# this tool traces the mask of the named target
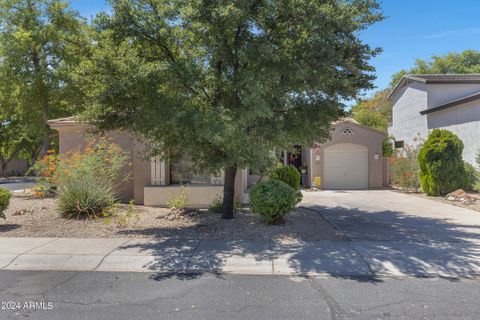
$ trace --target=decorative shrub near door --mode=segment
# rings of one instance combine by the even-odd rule
[[[297,168],[293,166],[289,165],[281,165],[274,170],[270,175],[270,179],[278,180],[283,182],[287,184],[293,188],[296,192],[296,200],[298,204],[302,200],[303,196],[300,190],[301,175]]]
[[[285,183],[289,185],[297,191],[300,187],[301,176],[299,171],[294,167],[289,165],[282,165],[278,167],[270,174],[270,178],[285,182]]]

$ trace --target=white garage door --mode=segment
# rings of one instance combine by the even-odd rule
[[[323,185],[325,189],[368,189],[368,151],[367,147],[356,144],[342,143],[327,147],[324,151],[324,178]]]

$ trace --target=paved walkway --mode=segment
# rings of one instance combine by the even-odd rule
[[[330,275],[347,276],[372,275],[367,264],[359,253],[346,241],[320,241],[289,243],[282,243],[270,241],[231,241],[227,242],[220,240],[146,240],[117,238],[113,239],[32,238],[0,238],[0,270],[44,270],[111,271],[142,271],[213,272],[239,274],[312,275]]]

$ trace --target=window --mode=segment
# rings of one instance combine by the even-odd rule
[[[178,160],[171,163],[170,168],[170,172],[171,184],[183,184],[206,185],[224,185],[224,179],[223,175],[216,175],[208,173],[204,173],[196,172],[193,168],[193,164],[190,156],[184,156]]]
[[[341,132],[342,135],[353,135],[354,133],[349,127],[345,127],[347,128],[344,128]]]
[[[404,146],[404,141],[402,140],[400,141],[395,141],[394,147],[397,148],[403,148]]]

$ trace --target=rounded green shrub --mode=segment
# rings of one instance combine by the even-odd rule
[[[299,171],[294,167],[289,165],[283,165],[278,167],[271,173],[269,177],[272,179],[278,180],[283,182],[287,184],[293,188],[293,189],[298,190],[300,187],[301,176]]]
[[[462,188],[468,191],[474,190],[476,184],[478,180],[478,171],[476,170],[474,166],[467,162],[464,162],[464,167],[465,171],[464,176],[464,182]]]
[[[10,201],[11,193],[7,190],[3,188],[0,188],[0,218],[6,219],[4,212],[8,207],[10,203]]]
[[[462,157],[463,147],[463,142],[454,134],[448,130],[434,129],[431,133],[419,152],[418,160],[419,162],[421,183],[423,191],[429,195],[434,196],[445,195],[459,188],[464,187],[465,181],[465,172],[464,163]]]
[[[250,193],[250,203],[252,212],[260,214],[263,222],[269,224],[278,224],[283,222],[283,217],[290,212],[293,211],[297,202],[297,190],[295,190],[287,184],[278,180],[269,180],[269,181],[257,183],[252,189]]]

